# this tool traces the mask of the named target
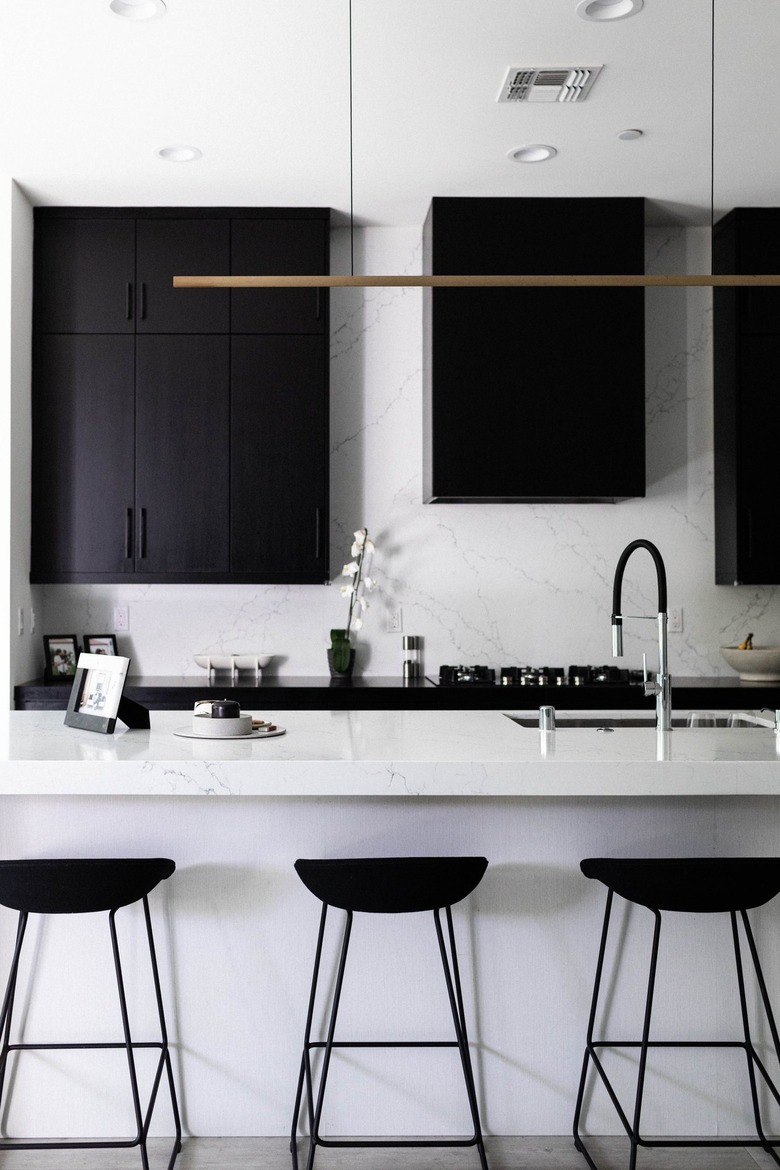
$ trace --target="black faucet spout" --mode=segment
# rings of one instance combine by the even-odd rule
[[[613,589],[612,631],[613,637],[613,656],[620,657],[623,653],[622,624],[622,584],[625,567],[632,554],[639,548],[644,548],[650,553],[655,564],[658,596],[657,612],[658,616],[659,668],[655,682],[649,682],[645,666],[645,694],[656,694],[657,725],[660,730],[671,730],[671,679],[667,664],[667,582],[664,561],[658,548],[650,541],[639,539],[628,544],[621,554],[616,567]]]
[[[616,567],[613,590],[613,615],[621,615],[622,584],[625,567],[627,562],[635,550],[642,548],[646,549],[652,557],[655,564],[658,587],[658,599],[657,612],[667,612],[667,582],[665,566],[662,556],[658,548],[650,541],[643,539],[637,539],[626,546],[621,554]]]

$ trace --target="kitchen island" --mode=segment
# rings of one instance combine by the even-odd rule
[[[486,1131],[499,1134],[566,1134],[571,1123],[604,890],[580,875],[579,860],[592,855],[767,855],[780,853],[780,761],[775,733],[765,728],[675,730],[660,739],[653,728],[563,728],[550,737],[516,724],[500,711],[260,711],[288,730],[278,738],[230,743],[180,738],[173,733],[190,722],[187,712],[152,712],[150,731],[118,729],[112,737],[66,727],[61,711],[11,713],[10,757],[2,766],[2,856],[166,855],[177,860],[177,873],[153,895],[161,965],[187,1128],[201,1135],[280,1135],[289,1127],[319,906],[296,878],[292,863],[299,856],[483,853],[491,863],[480,888],[455,911],[470,1029]],[[334,1066],[326,1130],[345,1133],[464,1132],[468,1121],[450,1054],[406,1053],[341,1057]],[[430,971],[433,991],[438,987],[430,922],[419,915],[356,921],[342,1032],[354,1038],[388,1028],[388,1016],[403,1011],[407,1034],[448,1035],[445,1004],[439,1013],[404,984],[414,970]],[[665,929],[670,945],[656,1009],[659,1029],[674,1019],[712,1013],[724,1034],[736,1030],[727,922],[682,915]],[[735,1055],[712,1061],[698,1077],[689,1054],[676,1053],[653,1079],[646,1120],[647,1132],[739,1132],[749,1126],[743,1064]],[[87,1092],[87,1103],[59,1092],[49,1063],[18,1079],[10,1129],[72,1133],[73,1115],[105,1133],[107,1101],[122,1132],[123,1070],[101,1055],[98,1072],[71,1078]],[[91,915],[77,924],[49,923],[37,936],[37,985],[56,990],[26,1024],[27,1032],[55,1032],[67,991],[89,1004],[84,987],[107,958],[104,924]],[[771,991],[780,1005],[780,905],[771,904],[754,914]],[[650,916],[637,908],[626,916],[623,943],[638,964],[646,962]],[[611,1005],[617,1028],[635,1018],[642,980]],[[63,960],[64,934],[78,930],[84,963]],[[615,1133],[615,1118],[602,1101],[592,1113],[594,1130]],[[13,935],[14,915],[1,914],[3,954]],[[138,924],[134,907],[120,913],[129,939]]]

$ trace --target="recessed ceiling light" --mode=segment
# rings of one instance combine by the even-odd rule
[[[156,18],[164,15],[166,11],[166,5],[164,0],[111,0],[109,7],[112,12],[118,16],[133,20],[147,20]]]
[[[202,157],[202,151],[193,146],[181,145],[174,145],[161,148],[156,151],[157,155],[162,159],[166,161],[177,162],[182,162],[193,161]]]
[[[576,10],[578,15],[584,19],[594,21],[607,21],[620,19],[634,15],[642,9],[644,0],[580,0]]]
[[[632,128],[621,131],[617,134],[617,138],[621,140],[634,140],[642,137],[644,132],[639,129]]]
[[[513,161],[529,163],[546,161],[556,156],[557,151],[553,146],[542,144],[529,144],[510,150],[507,157]]]

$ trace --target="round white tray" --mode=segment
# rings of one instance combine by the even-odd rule
[[[181,737],[188,738],[218,740],[223,743],[227,743],[242,740],[269,738],[286,734],[286,728],[277,725],[273,731],[265,731],[259,728],[243,734],[228,736],[216,736],[205,733],[193,731],[187,728],[175,729],[174,734]]]

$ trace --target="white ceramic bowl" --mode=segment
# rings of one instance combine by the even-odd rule
[[[721,647],[721,653],[729,665],[738,672],[740,679],[746,681],[765,682],[780,681],[780,646],[768,647],[757,646],[749,650],[742,650],[735,646]]]

